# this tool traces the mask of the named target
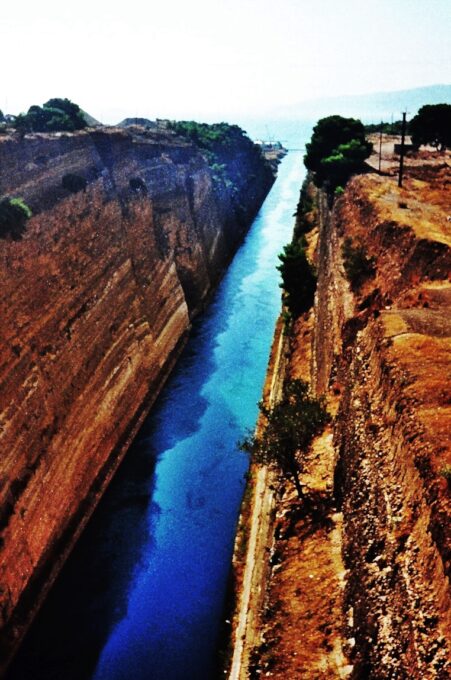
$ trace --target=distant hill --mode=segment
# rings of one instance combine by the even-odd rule
[[[157,123],[146,118],[133,117],[135,118],[126,118],[116,125],[119,127],[127,127],[135,125],[141,126],[146,128],[153,129],[157,127]]]
[[[81,111],[84,119],[89,127],[98,127],[103,125],[99,121],[82,109]]]
[[[408,110],[408,118],[413,117],[421,106],[426,104],[451,103],[451,84],[442,84],[397,91],[383,92],[361,95],[338,96],[301,101],[295,105],[280,108],[274,112],[274,117],[287,118],[298,118],[315,120],[320,117],[333,114],[337,114],[361,118],[366,122],[377,122],[382,119],[390,122],[392,115],[394,120],[399,119],[402,111]]]

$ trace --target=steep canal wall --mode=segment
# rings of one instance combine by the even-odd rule
[[[217,177],[198,147],[170,132],[102,129],[71,134],[66,133],[4,136],[0,139],[0,195],[23,198],[33,212],[22,240],[0,239],[0,304],[2,320],[0,332],[0,442],[3,453],[0,465],[0,620],[1,632],[0,669],[6,664],[165,381],[184,344],[192,317],[199,311],[227,265],[274,180],[274,173],[248,138],[239,135],[228,151],[232,161],[224,166],[225,176]],[[62,179],[68,175],[81,178],[85,188],[71,193]]]

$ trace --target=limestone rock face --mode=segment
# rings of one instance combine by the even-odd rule
[[[448,581],[451,573],[450,487],[442,472],[451,461],[449,370],[451,342],[450,306],[451,239],[447,219],[449,200],[449,170],[438,167],[425,180],[423,168],[411,168],[403,189],[398,189],[396,179],[369,175],[354,178],[330,215],[323,204],[318,258],[319,271],[315,333],[316,388],[323,393],[336,387],[341,395],[334,431],[337,460],[335,471],[335,494],[343,513],[343,555],[347,571],[346,601],[349,636],[354,642],[351,656],[355,677],[439,679],[451,677],[451,594]],[[345,278],[342,242],[349,237],[371,256],[376,267],[353,292]]]
[[[247,179],[230,192],[215,190],[211,170],[198,148],[168,132],[104,129],[74,133],[0,138],[0,196],[22,196],[33,212],[22,241],[0,240],[0,448],[0,615],[2,664],[10,656],[146,414],[149,410],[183,346],[193,315],[199,311],[230,259],[274,179],[263,160],[237,149]],[[73,193],[63,187],[62,178],[71,173],[87,180],[86,190]]]

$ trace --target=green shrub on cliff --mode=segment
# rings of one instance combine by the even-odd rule
[[[302,454],[306,452],[315,436],[321,432],[330,419],[323,399],[317,399],[311,395],[308,383],[301,380],[291,380],[284,383],[282,399],[271,409],[267,409],[261,402],[259,406],[260,410],[266,421],[266,425],[263,430],[261,435],[252,435],[240,444],[241,449],[252,455],[252,460],[258,464],[267,465],[280,469],[283,475],[292,480],[296,488],[300,500],[304,499],[305,495],[300,480],[300,475],[303,469]]]
[[[298,240],[284,246],[283,251],[278,256],[281,263],[277,268],[281,274],[282,282],[280,285],[284,290],[284,303],[293,317],[297,317],[312,307],[316,288],[316,276],[312,266],[309,262],[306,255],[303,240]]]
[[[306,153],[304,157],[305,167],[314,173],[314,181],[317,186],[325,186],[331,194],[338,185],[344,185],[351,175],[364,169],[364,161],[370,154],[372,150],[372,144],[365,139],[365,129],[360,120],[334,115],[319,120],[314,128],[311,140],[306,146]]]
[[[311,173],[308,173],[301,187],[300,196],[295,214],[296,219],[294,231],[294,237],[297,239],[312,230],[314,223],[314,217],[315,201],[312,195],[312,190]]]
[[[42,107],[34,105],[30,107],[27,113],[18,115],[14,123],[14,127],[20,132],[24,134],[29,132],[73,131],[85,128],[87,124],[79,106],[67,99],[54,98],[47,101]]]
[[[365,247],[360,244],[354,245],[352,239],[348,237],[345,240],[342,249],[343,265],[348,279],[353,290],[357,290],[367,279],[373,277],[375,273],[375,259],[372,257],[368,257]]]
[[[6,197],[0,200],[0,238],[10,238],[15,241],[20,241],[26,229],[27,220],[33,215],[30,209],[21,198],[8,198]]]
[[[447,483],[449,488],[451,489],[451,465],[449,464],[443,466],[440,470],[440,475],[445,479]]]
[[[213,151],[218,149],[218,147],[225,147],[229,146],[239,138],[243,140],[248,139],[244,132],[239,126],[226,123],[209,124],[192,121],[171,121],[168,126],[179,135],[187,138],[194,142],[199,147]]]
[[[248,187],[252,174],[258,168],[261,173],[262,158],[260,149],[249,138],[239,126],[226,123],[209,124],[192,121],[173,121],[168,124],[170,129],[194,143],[201,151],[211,169],[215,191],[221,195],[225,193],[235,204],[237,209],[240,202],[245,203],[240,196],[240,191]],[[266,170],[271,174],[269,165]],[[236,216],[239,220],[239,210]]]

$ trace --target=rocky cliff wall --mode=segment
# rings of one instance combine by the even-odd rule
[[[450,154],[419,153],[407,160],[404,188],[397,187],[397,177],[372,173],[352,178],[341,197],[332,198],[309,183],[302,188],[293,238],[306,234],[306,251],[319,273],[314,307],[286,325],[285,360],[277,375],[278,381],[299,378],[309,381],[318,396],[324,396],[333,421],[306,451],[297,452],[305,498],[300,502],[291,480],[280,474],[261,497],[275,498],[271,537],[257,556],[248,550],[246,563],[259,578],[254,590],[264,594],[260,613],[251,612],[251,624],[235,637],[235,656],[242,664],[233,666],[229,678],[348,678],[352,680],[444,680],[451,677],[451,531],[450,527],[451,503],[451,303]],[[258,531],[258,514],[251,529]],[[231,630],[238,632],[236,615]],[[247,619],[245,607],[238,614]]]
[[[451,243],[447,215],[449,203],[449,173],[440,171],[423,181],[411,176],[400,190],[394,180],[371,175],[354,179],[330,215],[323,202],[318,266],[320,271],[317,299],[313,366],[318,390],[342,395],[333,434],[337,453],[335,473],[335,495],[343,512],[343,550],[347,574],[345,617],[355,678],[449,678],[451,659],[450,574],[450,487],[442,472],[451,462],[449,379],[451,339],[450,315],[451,289],[448,278],[451,267]],[[346,236],[362,246],[376,267],[353,291],[347,281],[343,266],[342,247]]]
[[[3,666],[10,656],[164,382],[183,345],[193,315],[199,311],[223,271],[274,179],[267,165],[257,156],[237,147],[241,176],[229,178],[234,191],[216,190],[211,170],[198,148],[170,133],[113,129],[74,133],[0,138],[0,195],[22,196],[34,212],[21,241],[0,240],[0,438],[2,454],[0,465],[0,592],[1,656]],[[62,177],[70,172],[87,180],[86,190],[72,193],[62,187]]]

